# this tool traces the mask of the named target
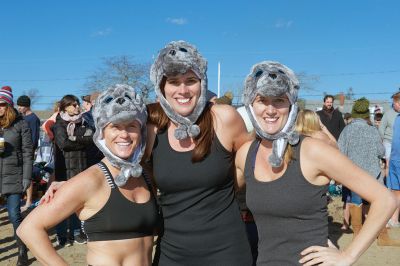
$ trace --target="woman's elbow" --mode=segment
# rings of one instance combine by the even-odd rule
[[[388,190],[384,193],[386,194],[381,195],[380,199],[382,203],[383,207],[383,209],[388,211],[392,215],[396,209],[398,207],[399,203],[395,195]]]
[[[24,243],[27,236],[29,229],[27,227],[26,221],[23,221],[18,227],[16,231],[17,236],[18,236]]]

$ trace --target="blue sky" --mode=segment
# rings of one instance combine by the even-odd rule
[[[352,87],[356,97],[366,96],[371,99],[390,99],[390,95],[400,87],[400,1],[369,0],[348,1],[293,1],[151,1],[38,1],[1,1],[2,19],[0,26],[0,84],[13,86],[15,100],[25,90],[38,89],[40,97],[33,109],[45,109],[68,92],[79,96],[84,93],[85,79],[102,65],[101,57],[124,55],[133,56],[140,63],[150,62],[160,49],[171,40],[185,40],[193,43],[208,60],[209,90],[217,91],[217,64],[221,61],[221,93],[231,89],[236,94],[253,64],[265,60],[280,61],[298,73],[305,73],[308,84],[313,89],[301,89],[300,96],[307,99],[320,99],[324,92],[335,94]]]

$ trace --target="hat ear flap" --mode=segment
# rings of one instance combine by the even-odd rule
[[[277,154],[277,153],[276,149],[273,149],[273,151],[271,155],[269,156],[268,160],[272,167],[277,167],[281,166],[283,161],[282,158],[280,158]]]
[[[288,134],[288,138],[287,138],[290,145],[294,145],[298,143],[300,139],[299,133],[295,131],[293,131]]]

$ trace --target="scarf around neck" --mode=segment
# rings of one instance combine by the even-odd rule
[[[74,136],[75,124],[82,122],[82,113],[77,114],[79,115],[74,115],[72,116],[65,112],[61,111],[60,114],[60,116],[64,121],[69,122],[66,129],[67,129],[67,132],[68,136]]]

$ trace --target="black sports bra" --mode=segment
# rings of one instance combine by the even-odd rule
[[[158,227],[160,220],[159,210],[151,184],[147,177],[143,175],[145,181],[151,194],[151,197],[149,201],[145,203],[135,203],[130,201],[123,196],[115,183],[107,166],[102,162],[97,164],[102,170],[111,189],[111,193],[109,198],[105,205],[95,214],[85,221],[81,221],[82,229],[87,236],[88,241],[97,241],[116,240],[136,238],[153,235]]]

